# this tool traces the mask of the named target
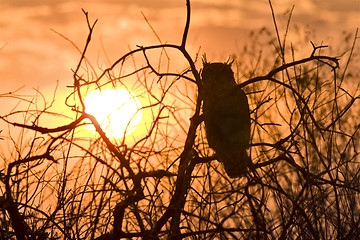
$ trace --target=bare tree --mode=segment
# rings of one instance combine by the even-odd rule
[[[89,34],[77,66],[74,70],[72,91],[65,103],[76,114],[69,123],[52,128],[42,125],[42,118],[50,115],[60,119],[65,116],[50,111],[53,101],[42,106],[42,110],[31,100],[26,110],[13,112],[0,117],[12,128],[20,129],[19,138],[6,137],[13,148],[10,153],[1,155],[4,163],[0,172],[1,192],[0,205],[1,209],[0,234],[3,239],[109,239],[133,238],[154,239],[269,239],[355,239],[359,234],[359,169],[358,162],[359,122],[347,120],[358,117],[357,106],[358,92],[347,90],[344,86],[358,36],[356,32],[344,70],[339,71],[339,58],[321,54],[326,46],[312,44],[313,50],[307,58],[289,60],[288,54],[294,53],[293,47],[286,46],[286,36],[281,39],[272,8],[276,32],[275,43],[277,53],[267,74],[256,74],[260,67],[242,72],[247,80],[233,87],[244,90],[249,100],[251,123],[251,138],[248,153],[252,161],[242,177],[232,179],[228,177],[207,142],[204,129],[202,111],[203,85],[198,66],[198,54],[194,58],[187,50],[186,45],[190,23],[190,1],[186,0],[187,18],[180,44],[163,44],[137,47],[119,58],[107,68],[98,73],[86,57],[96,22],[92,22],[84,10]],[[137,135],[126,135],[120,140],[110,138],[93,115],[87,113],[84,98],[91,89],[127,88],[143,102],[140,110],[146,117],[142,132]],[[83,137],[84,125],[93,125],[97,133],[96,137]],[[175,57],[184,59],[176,65],[184,65],[183,71],[173,70],[169,61]],[[1,97],[12,97],[27,102],[22,96],[12,93]],[[11,120],[16,115],[23,115],[23,122]],[[243,67],[240,62],[235,62],[239,70]]]

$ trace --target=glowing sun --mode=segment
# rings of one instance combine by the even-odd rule
[[[139,123],[141,119],[141,113],[139,110],[141,107],[139,100],[124,89],[105,89],[103,90],[95,90],[90,92],[86,97],[84,101],[86,112],[92,115],[96,118],[103,130],[109,138],[121,138],[131,133]],[[90,130],[95,131],[95,129],[92,125],[88,125]]]

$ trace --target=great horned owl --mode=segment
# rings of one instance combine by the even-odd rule
[[[246,169],[251,161],[246,151],[249,143],[250,135],[250,119],[249,108],[247,98],[243,90],[236,88],[236,83],[234,78],[234,74],[231,68],[231,63],[208,63],[203,61],[202,77],[203,89],[203,110],[205,127],[208,143],[211,148],[215,150],[218,161],[222,162],[226,172],[229,177],[233,178],[242,176],[246,173]]]

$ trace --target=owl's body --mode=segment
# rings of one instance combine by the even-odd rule
[[[208,143],[211,148],[215,150],[217,159],[223,163],[226,172],[230,178],[240,177],[244,175],[250,162],[250,159],[246,151],[249,143],[250,133],[250,120],[248,102],[245,93],[240,89],[236,89],[236,84],[230,64],[224,63],[208,63],[204,62],[204,66],[202,72],[202,78],[204,90],[203,108],[205,127]]]

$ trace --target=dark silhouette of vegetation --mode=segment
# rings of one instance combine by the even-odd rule
[[[113,62],[107,69],[96,70],[86,56],[96,24],[84,10],[89,33],[78,64],[73,72],[72,92],[64,102],[75,114],[69,122],[51,128],[42,120],[49,116],[56,119],[53,123],[61,122],[64,116],[52,111],[52,101],[39,108],[34,101],[29,101],[29,107],[22,111],[15,110],[0,118],[12,129],[18,129],[17,138],[10,134],[1,140],[12,146],[9,153],[3,153],[0,175],[0,239],[116,239],[127,238],[160,239],[355,239],[360,235],[359,183],[360,175],[358,150],[359,142],[358,88],[349,89],[347,79],[355,77],[351,64],[358,36],[357,31],[346,59],[340,65],[339,58],[326,55],[327,46],[312,44],[313,50],[307,58],[295,59],[295,48],[286,41],[289,24],[281,37],[270,1],[276,33],[273,43],[277,54],[250,67],[234,56],[237,72],[244,80],[236,86],[246,91],[249,100],[251,121],[251,142],[248,152],[253,162],[244,177],[231,179],[227,175],[209,147],[204,132],[202,112],[203,89],[198,56],[193,57],[187,50],[186,45],[190,23],[190,1],[186,0],[187,18],[180,44],[160,43],[156,45],[138,46]],[[141,111],[146,120],[141,133],[125,136],[121,139],[111,139],[93,116],[86,112],[84,98],[91,89],[128,88],[142,103]],[[83,134],[85,125],[91,125],[97,130],[96,138]],[[2,99],[18,97],[22,103],[28,100],[14,92],[2,95]],[[174,70],[169,60],[180,55],[182,59]],[[242,59],[250,52],[241,53]],[[19,115],[23,120],[13,121]],[[186,66],[180,72],[178,66]]]

